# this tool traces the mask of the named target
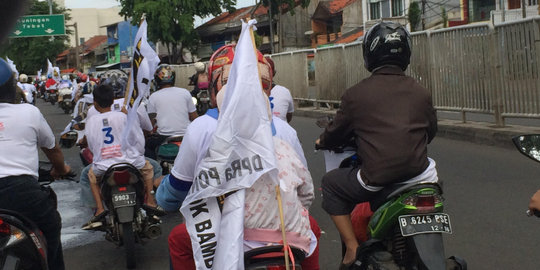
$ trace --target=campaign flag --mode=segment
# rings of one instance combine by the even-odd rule
[[[51,75],[50,76],[52,77],[53,75],[53,71],[54,69],[52,64],[49,60],[48,58],[47,61],[47,76]]]
[[[247,23],[242,22],[242,31],[237,44],[224,99],[220,111],[217,128],[212,138],[209,149],[196,170],[192,186],[181,208],[191,240],[197,269],[243,270],[243,234],[245,189],[249,188],[261,177],[266,174],[277,182],[277,172],[268,102],[268,98],[263,92],[258,70],[257,57],[251,35],[256,21],[252,20]]]
[[[37,70],[37,75],[36,80],[41,80],[42,69],[41,68],[38,72]]]
[[[125,98],[128,106],[128,121],[123,133],[123,138],[124,142],[121,146],[133,149],[138,149],[144,151],[144,141],[137,140],[132,136],[138,136],[133,132],[132,127],[138,123],[137,110],[142,98],[149,93],[150,83],[152,81],[154,73],[160,60],[157,54],[148,43],[147,38],[147,25],[146,20],[143,20],[140,25],[134,41],[134,50],[132,59],[131,71],[128,84],[129,88],[127,89]]]

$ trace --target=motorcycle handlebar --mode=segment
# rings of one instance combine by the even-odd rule
[[[44,162],[40,161],[39,168],[39,173],[38,182],[44,184],[49,184],[55,181],[56,180],[51,174],[52,168],[52,164],[48,162]],[[79,182],[78,178],[76,178],[77,174],[72,168],[67,174],[61,176],[60,180],[65,180]]]

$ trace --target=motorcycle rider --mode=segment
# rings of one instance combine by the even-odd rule
[[[273,106],[272,110],[274,115],[285,121],[290,122],[292,119],[292,114],[294,111],[294,104],[292,96],[289,89],[283,86],[275,84],[276,83],[272,82],[272,86],[271,95],[270,95]],[[271,67],[273,73],[273,77],[275,77],[276,72],[273,60],[269,57],[266,58]]]
[[[194,120],[188,128],[171,173],[163,179],[156,194],[158,202],[165,210],[173,211],[179,208],[189,189],[194,178],[196,168],[205,155],[209,147],[211,139],[217,127],[218,109],[209,109],[206,114]],[[273,122],[278,140],[289,149],[290,159],[288,164],[295,164],[299,170],[284,167],[280,168],[291,175],[284,180],[303,179],[299,185],[290,189],[290,194],[284,195],[290,199],[289,204],[290,208],[285,212],[285,218],[289,229],[301,231],[305,234],[297,225],[309,223],[313,234],[309,252],[310,256],[302,263],[303,269],[319,269],[318,256],[318,246],[315,242],[320,236],[320,229],[314,219],[310,216],[305,215],[313,199],[313,186],[303,152],[294,129],[285,122],[273,116]],[[227,81],[230,69],[234,56],[234,45],[227,45],[215,51],[210,61],[209,70],[211,85],[210,89],[212,105],[216,107],[216,92],[221,90]],[[195,269],[195,265],[193,260],[190,240],[184,223],[180,224],[172,230],[169,236],[169,247],[172,265],[173,269]],[[246,210],[246,218],[244,222],[246,230],[255,231],[261,228],[259,223],[253,220],[265,220],[267,229],[277,224],[266,219],[264,215],[258,216]],[[271,71],[260,52],[258,56],[260,70],[263,74],[261,80],[268,96],[271,85]],[[246,196],[246,202],[248,206],[254,202],[259,193],[247,191]],[[252,188],[265,186],[265,179],[260,179]],[[295,211],[300,209],[306,210],[301,214]],[[270,210],[264,214],[271,215]]]
[[[165,141],[167,137],[174,136],[183,136],[187,127],[198,115],[190,94],[188,90],[182,88],[174,87],[175,77],[175,72],[168,64],[162,64],[155,70],[154,79],[158,90],[150,95],[147,106],[148,112],[153,123],[157,124],[157,133],[147,139],[145,152],[145,156],[156,159],[156,148]]]
[[[25,74],[21,74],[19,77],[19,81],[21,84],[21,88],[25,95],[27,102],[31,104],[35,105],[35,102],[37,91],[34,85],[28,82],[29,77]]]
[[[49,198],[49,193],[42,190],[37,181],[38,173],[38,150],[39,146],[53,165],[52,175],[56,177],[69,174],[71,168],[64,163],[63,154],[56,143],[54,135],[39,109],[28,104],[9,104],[14,102],[16,89],[15,80],[8,65],[4,60],[0,59],[0,138],[0,146],[2,158],[0,158],[0,208],[16,211],[31,219],[44,234],[47,244],[47,257],[49,269],[64,269],[64,265],[61,241],[60,242],[61,219],[56,207],[56,202]]]
[[[154,198],[151,193],[153,190],[153,166],[142,156],[142,149],[137,149],[133,146],[122,146],[122,134],[127,124],[127,117],[125,113],[112,110],[111,107],[114,101],[114,89],[108,84],[103,83],[93,91],[94,103],[94,107],[100,114],[94,116],[88,117],[85,129],[85,135],[89,148],[93,154],[93,159],[92,164],[88,172],[88,176],[92,193],[96,203],[96,212],[89,222],[83,225],[82,229],[93,229],[103,225],[102,221],[108,212],[103,206],[99,184],[100,178],[111,165],[118,163],[129,163],[138,168],[141,172],[145,186],[146,199],[144,208],[151,211],[158,215],[165,214],[157,206]],[[144,145],[144,135],[137,122],[136,126],[131,129],[137,141],[131,141],[130,145]]]
[[[363,46],[364,65],[372,75],[346,90],[341,99],[341,105],[334,119],[320,136],[315,144],[330,148],[345,144],[350,138],[354,138],[361,163],[360,168],[341,168],[330,171],[322,178],[322,207],[331,217],[337,228],[346,247],[346,252],[340,269],[347,269],[355,261],[359,244],[354,234],[350,214],[356,204],[374,199],[384,187],[411,179],[437,181],[435,162],[427,157],[427,145],[435,136],[437,129],[437,119],[430,92],[404,73],[410,61],[411,49],[410,35],[406,29],[398,23],[388,22],[380,22],[372,27],[365,36]]]
[[[189,85],[194,85],[194,89],[190,92],[193,97],[196,97],[200,90],[204,90],[209,88],[208,74],[206,72],[206,66],[204,63],[200,62],[196,62],[194,65],[196,72],[195,74],[190,77],[190,80]]]

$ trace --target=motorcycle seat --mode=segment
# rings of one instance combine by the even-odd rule
[[[257,262],[264,261],[271,259],[278,259],[283,258],[284,254],[283,249],[283,245],[273,245],[271,246],[266,246],[249,250],[244,253],[244,259],[245,265],[249,265]],[[291,246],[290,248],[293,256],[297,262],[302,261],[305,257],[305,253],[301,250],[297,248]]]
[[[114,180],[115,177],[120,177],[125,178],[129,177],[129,183],[134,183],[142,179],[142,175],[138,169],[132,165],[128,163],[117,163],[109,167],[103,176],[102,179],[106,180],[107,184],[111,186],[115,186],[116,184]]]

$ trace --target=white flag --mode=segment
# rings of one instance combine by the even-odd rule
[[[157,54],[148,43],[147,38],[147,25],[146,20],[144,20],[140,25],[134,41],[134,50],[132,59],[131,71],[129,81],[129,88],[126,92],[126,99],[128,103],[128,122],[123,134],[123,147],[127,147],[134,150],[137,149],[144,151],[144,140],[140,141],[133,138],[132,136],[137,136],[132,131],[132,126],[138,124],[137,110],[142,98],[149,93],[150,83],[154,77],[154,73],[160,60]]]
[[[197,269],[244,270],[243,259],[244,190],[251,187],[262,175],[269,174],[272,179],[277,179],[277,173],[268,103],[268,97],[263,93],[257,65],[257,56],[250,34],[256,21],[252,20],[247,23],[242,23],[242,31],[237,45],[224,99],[221,109],[217,128],[214,134],[207,154],[197,168],[192,186],[181,208],[191,240]]]
[[[50,63],[49,59],[47,59],[47,75],[48,77],[50,75],[52,78],[53,74],[53,66],[51,62]]]
[[[6,58],[7,62],[10,67],[12,71],[12,73],[15,73],[16,80],[18,81],[19,73],[16,67],[16,66],[13,61],[6,56]]]

